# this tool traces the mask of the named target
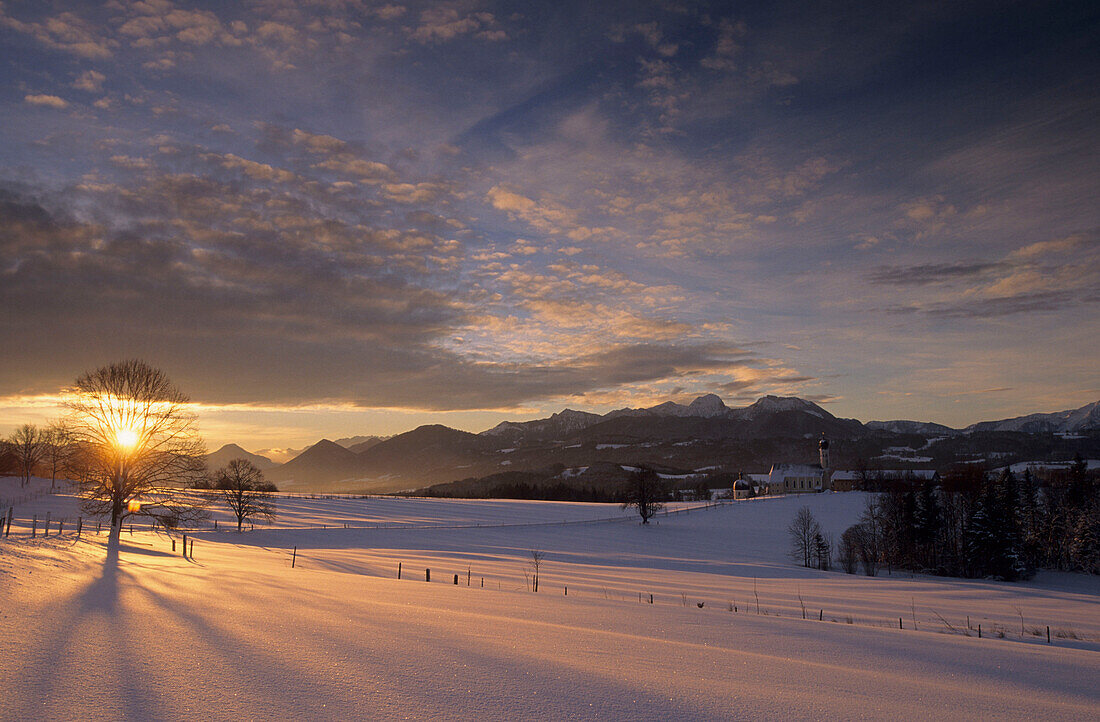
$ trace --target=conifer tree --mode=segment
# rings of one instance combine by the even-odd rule
[[[930,480],[926,480],[921,486],[916,496],[914,517],[915,527],[915,538],[920,551],[921,561],[924,566],[934,568],[938,566],[938,548],[943,522],[943,517],[937,495],[934,486]]]

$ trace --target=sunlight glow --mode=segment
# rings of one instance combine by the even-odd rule
[[[137,432],[130,429],[120,429],[115,432],[115,440],[117,445],[124,450],[129,450],[133,448],[137,445],[139,438]]]

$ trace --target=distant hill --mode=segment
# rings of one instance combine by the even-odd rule
[[[966,428],[966,432],[1011,431],[1029,433],[1073,433],[1100,429],[1100,400],[1077,409],[1051,413],[1039,413],[998,421],[980,422]]]
[[[900,434],[912,434],[929,436],[946,435],[961,433],[960,431],[943,425],[933,423],[903,420],[896,420],[892,421],[869,421],[865,425],[869,430]]]
[[[385,440],[390,437],[370,435],[368,436],[361,435],[351,437],[336,439],[335,443],[356,453],[360,453],[370,447]]]
[[[545,419],[523,422],[502,422],[495,427],[481,433],[481,436],[490,436],[502,439],[550,439],[563,437],[604,420],[602,415],[566,409]]]
[[[220,469],[234,459],[243,458],[249,461],[258,468],[264,471],[274,468],[278,465],[267,457],[249,452],[235,444],[226,444],[218,450],[207,455],[206,462],[209,469],[214,470]]]
[[[325,485],[332,482],[358,478],[359,474],[359,457],[353,452],[327,439],[322,439],[291,460],[267,473],[269,479],[276,482],[291,482],[296,486],[308,485],[313,486]]]

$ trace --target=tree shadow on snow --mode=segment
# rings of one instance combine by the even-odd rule
[[[60,602],[61,612],[50,616],[50,627],[54,633],[30,647],[29,662],[16,672],[15,679],[24,681],[16,687],[24,696],[12,706],[22,710],[14,717],[20,719],[42,718],[52,711],[55,697],[78,698],[84,707],[65,706],[65,714],[78,718],[98,712],[126,720],[144,720],[159,717],[156,702],[138,668],[131,661],[133,642],[126,619],[127,612],[120,600],[120,588],[133,578],[121,568],[118,549],[108,551],[100,575],[79,592]],[[81,665],[96,664],[92,678],[81,675],[85,687],[73,690],[72,664]]]

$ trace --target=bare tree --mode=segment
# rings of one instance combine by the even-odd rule
[[[540,569],[545,556],[545,552],[538,550],[531,550],[531,560],[529,563],[532,571],[531,580],[531,588],[534,593],[538,591],[540,576]]]
[[[232,460],[223,468],[216,473],[214,488],[221,493],[222,498],[236,516],[239,533],[242,529],[244,521],[258,517],[274,520],[276,513],[276,503],[269,493],[278,490],[275,486],[264,479],[263,472],[246,459],[241,458]]]
[[[882,556],[884,520],[881,507],[876,496],[872,494],[867,497],[864,510],[860,518],[860,522],[857,526],[860,557],[864,567],[864,571],[867,576],[876,576],[878,565]]]
[[[44,449],[43,457],[45,465],[50,469],[52,490],[55,486],[58,473],[66,470],[69,455],[72,450],[72,437],[67,426],[62,421],[50,423],[42,434]]]
[[[112,524],[107,551],[116,555],[123,519],[136,514],[155,518],[170,526],[202,518],[205,514],[203,500],[183,490],[192,479],[205,473],[204,445],[197,431],[196,417],[188,407],[189,401],[162,372],[136,359],[105,366],[80,376],[69,391],[67,424],[80,451],[83,507],[86,512],[96,515],[109,515]]]
[[[791,539],[791,548],[790,555],[793,560],[799,562],[804,566],[809,567],[813,566],[815,550],[815,538],[821,535],[821,529],[808,506],[803,506],[798,511],[794,519],[787,529]]]
[[[8,439],[9,447],[15,457],[21,478],[21,486],[25,487],[33,473],[35,467],[42,459],[45,448],[42,432],[35,426],[30,424],[23,424]]]
[[[668,495],[668,484],[652,469],[646,466],[641,466],[631,478],[626,487],[624,493],[623,509],[633,507],[637,509],[643,524],[648,524],[650,518],[654,517],[663,507]]]
[[[841,536],[838,548],[838,560],[846,573],[850,574],[854,574],[858,566],[861,541],[860,536],[862,532],[858,525],[854,525],[846,530]]]

